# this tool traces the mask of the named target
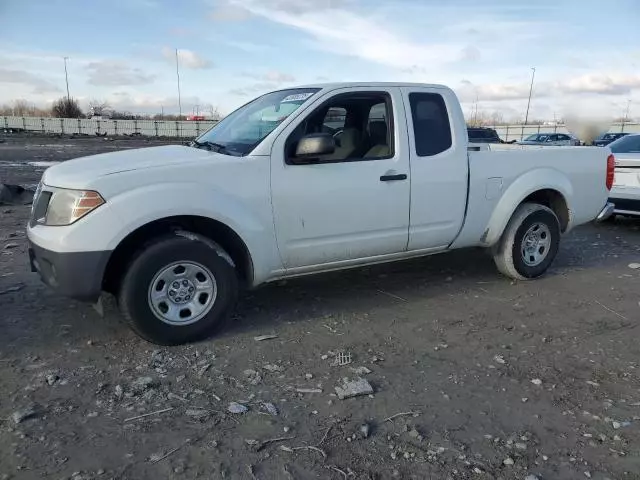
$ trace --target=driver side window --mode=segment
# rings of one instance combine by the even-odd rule
[[[324,141],[333,143],[333,152],[317,155],[312,158],[307,157],[307,163],[329,163],[384,159],[393,157],[394,146],[391,98],[387,92],[355,92],[335,96],[314,110],[294,131],[286,141],[286,163],[297,165],[296,154],[298,143],[306,136],[325,136]]]

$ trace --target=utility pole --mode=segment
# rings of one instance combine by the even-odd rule
[[[528,118],[532,93],[533,86],[536,68],[532,66],[531,71],[532,69],[532,75],[531,80],[530,89],[527,106],[525,118],[525,125],[529,124],[528,123]]]
[[[621,132],[624,133],[625,124],[628,123],[629,119],[629,114],[631,101],[630,98],[627,102],[627,106],[626,109],[622,122],[621,128]]]
[[[68,57],[65,56],[64,58],[63,56],[64,62],[65,76],[66,84],[67,98],[68,104],[70,104],[70,100],[69,87],[68,78],[67,63]]]
[[[175,52],[176,64],[177,86],[178,93],[179,115],[179,119],[181,120],[182,115],[181,100],[180,85],[179,64],[178,54],[178,50],[176,47]]]
[[[478,108],[478,99],[479,101],[478,95],[478,91],[477,86],[475,90],[476,95],[474,113],[474,122],[473,120],[474,126],[478,126],[477,122]]]
[[[164,108],[162,104],[161,107],[161,120],[164,120]]]

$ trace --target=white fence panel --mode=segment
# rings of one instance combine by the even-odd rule
[[[136,135],[193,138],[203,133],[217,123],[216,121],[172,121],[150,120],[127,120],[95,119],[70,119],[27,117],[7,117],[0,117],[0,128],[13,129],[20,129],[45,133],[99,135]]]
[[[214,121],[183,121],[139,120],[83,119],[70,119],[27,117],[16,117],[6,116],[0,118],[0,128],[12,128],[45,133],[81,134],[92,135],[138,135],[156,137],[170,137],[193,138],[205,132],[218,122]],[[503,125],[494,127],[502,139],[506,141],[518,140],[535,133],[569,133],[564,125],[554,125],[550,126],[538,125]],[[611,132],[621,132],[640,133],[640,123],[626,123],[624,124],[613,124],[609,130]]]

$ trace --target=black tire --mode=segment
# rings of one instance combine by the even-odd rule
[[[149,342],[161,345],[177,345],[205,338],[221,327],[235,306],[238,293],[238,280],[235,268],[230,264],[228,255],[213,243],[209,244],[206,239],[200,240],[173,235],[161,238],[148,245],[135,255],[124,276],[119,289],[118,300],[120,311],[135,332]],[[184,325],[172,325],[161,320],[154,312],[149,303],[149,291],[151,284],[158,273],[174,262],[194,262],[203,266],[213,275],[218,290],[210,310],[204,316],[193,323]]]
[[[557,255],[561,233],[559,220],[554,212],[545,206],[533,203],[524,203],[517,208],[511,218],[494,252],[493,258],[498,270],[505,276],[518,280],[526,280],[538,277],[545,273]],[[523,252],[522,252],[526,234],[535,225],[544,225],[547,231],[541,230],[543,236],[550,235],[549,244],[540,250],[546,256],[538,263],[534,265],[534,257],[527,256],[527,261]]]

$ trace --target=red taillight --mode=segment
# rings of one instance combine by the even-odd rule
[[[607,158],[607,190],[611,190],[613,186],[613,178],[616,173],[616,160],[612,153]]]

